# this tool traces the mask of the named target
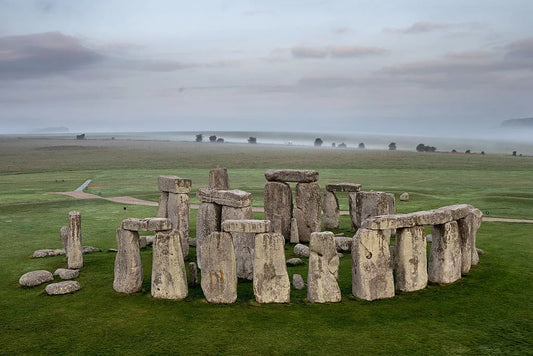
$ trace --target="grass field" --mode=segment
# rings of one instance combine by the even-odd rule
[[[407,212],[459,203],[471,203],[492,217],[533,219],[533,158],[507,156],[292,148],[268,146],[190,144],[174,142],[100,141],[75,141],[29,138],[0,138],[0,264],[0,354],[7,354],[297,354],[517,354],[531,354],[533,347],[533,224],[484,222],[478,234],[478,245],[487,252],[476,267],[460,281],[448,286],[432,285],[419,292],[401,294],[390,300],[366,302],[351,297],[350,255],[341,259],[339,284],[343,295],[341,304],[313,305],[305,302],[305,291],[291,290],[291,305],[259,305],[255,303],[251,282],[240,282],[238,302],[233,305],[209,305],[204,299],[200,287],[191,288],[189,298],[179,302],[156,300],[150,297],[151,247],[142,251],[144,274],[144,292],[131,296],[117,294],[112,290],[114,254],[106,251],[115,246],[115,229],[125,217],[153,217],[157,208],[118,204],[98,199],[78,200],[51,192],[72,191],[87,179],[93,179],[87,191],[104,197],[127,196],[157,201],[157,175],[174,174],[193,179],[193,189],[207,185],[209,169],[218,165],[229,167],[231,187],[253,192],[255,206],[261,206],[265,170],[271,168],[318,169],[321,186],[331,182],[362,183],[365,190],[382,190],[399,194],[406,191],[412,195],[409,202],[398,202],[398,211]],[[17,284],[22,273],[38,269],[54,270],[66,266],[65,256],[31,259],[31,253],[38,248],[60,248],[59,228],[65,224],[70,210],[81,210],[84,244],[100,247],[104,252],[85,255],[85,265],[78,280],[83,290],[71,295],[53,298],[43,294],[44,286],[24,289]],[[343,215],[339,231],[351,236],[349,218]],[[288,268],[290,277],[296,272],[306,276],[307,265]],[[195,211],[191,211],[191,236],[195,236]],[[341,208],[347,210],[347,197],[341,197]],[[292,249],[287,244],[286,257],[292,257]]]

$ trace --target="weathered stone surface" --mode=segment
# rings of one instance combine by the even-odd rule
[[[76,281],[64,281],[62,282],[54,283],[50,284],[45,287],[45,290],[48,295],[62,295],[72,293],[77,291],[81,289],[81,288],[80,284]]]
[[[299,274],[294,274],[293,277],[293,285],[295,289],[300,290],[304,289],[305,288],[305,284],[303,279],[301,275]]]
[[[476,248],[478,255],[484,255],[486,253],[483,249],[477,248]]]
[[[202,244],[201,248],[203,257],[202,262],[201,285],[204,295],[209,303],[235,303],[237,296],[237,279],[235,257],[231,234],[222,232],[212,232]]]
[[[467,204],[459,204],[455,205],[452,205],[443,207],[442,209],[447,209],[451,210],[452,220],[456,220],[464,218],[471,213],[474,208],[471,205]]]
[[[197,266],[195,262],[191,262],[188,264],[189,276],[189,286],[194,287],[198,285],[198,270]]]
[[[351,229],[353,230],[357,230],[356,219],[356,208],[357,196],[357,192],[351,192],[348,194],[349,200],[349,211],[351,223]]]
[[[265,219],[271,221],[272,225],[272,232],[280,233],[287,239],[289,239],[290,235],[292,213],[293,209],[292,194],[290,186],[286,183],[280,182],[266,182],[264,189],[264,201]]]
[[[296,218],[292,218],[291,220],[290,231],[290,243],[297,244],[298,244],[300,240],[299,239],[298,226]]]
[[[255,254],[253,266],[253,288],[257,303],[290,303],[290,283],[287,272],[285,260],[284,247],[285,239],[280,233],[265,233],[256,235],[255,244]]]
[[[63,255],[65,254],[65,250],[61,249],[42,249],[34,251],[34,252],[32,256],[34,258],[39,258],[51,256]]]
[[[460,241],[461,251],[461,273],[466,274],[469,272],[472,265],[472,261],[473,249],[475,249],[473,232],[474,218],[474,214],[469,214],[464,218],[457,220],[459,237]]]
[[[113,289],[118,292],[131,294],[141,291],[142,287],[143,274],[140,254],[139,239],[139,234],[135,231],[125,230],[120,228],[116,230],[117,248],[118,252],[115,259],[114,276]]]
[[[165,192],[186,194],[190,193],[192,183],[190,179],[182,178],[175,176],[158,176],[158,187],[160,191]]]
[[[302,257],[309,257],[310,253],[309,247],[305,245],[301,244],[296,244],[293,251],[295,255]]]
[[[172,228],[178,230],[184,238],[180,239],[182,246],[182,250],[183,258],[186,259],[189,253],[189,247],[187,239],[189,232],[190,201],[188,194],[181,194],[169,193],[167,213],[170,220],[172,224]]]
[[[356,193],[351,193],[350,197],[355,194],[355,225],[359,228],[361,227],[364,220],[374,216],[390,214],[394,210],[393,201],[393,194],[392,199],[390,194],[383,192],[358,192]]]
[[[133,218],[124,219],[121,223],[121,228],[125,230],[134,231],[167,231],[172,229],[172,224],[170,219],[164,218],[147,218],[143,219]]]
[[[59,278],[63,280],[67,280],[74,279],[79,277],[79,270],[74,269],[70,269],[60,268],[54,271],[53,275],[55,276],[59,276]]]
[[[221,225],[221,206],[213,203],[200,203],[197,213],[196,226],[196,243],[197,263],[199,268],[202,269],[201,259],[201,248],[203,243],[211,233],[216,231],[220,231]]]
[[[189,246],[193,246],[195,247],[197,246],[197,242],[196,238],[188,238],[188,242]]]
[[[255,242],[256,233],[231,232],[235,253],[237,277],[251,280],[253,277],[253,270]],[[222,224],[228,220],[251,220],[253,216],[252,206],[242,208],[238,208],[223,206],[222,209]]]
[[[433,241],[431,245],[428,269],[428,277],[430,282],[445,284],[452,283],[460,279],[462,266],[461,259],[461,248],[457,222],[454,221],[440,225],[436,225],[432,227],[432,237]]]
[[[433,235],[429,234],[427,236],[426,234],[426,239],[428,243],[432,243],[432,236]]]
[[[322,208],[324,214],[323,217],[323,225],[324,229],[337,229],[339,226],[339,205],[338,200],[336,196],[333,192],[326,190],[323,197]]]
[[[386,237],[381,230],[376,230],[359,229],[354,237],[352,247],[352,293],[355,297],[371,301],[371,300],[389,298],[394,297],[394,286],[393,275],[390,252]]]
[[[101,252],[101,249],[96,247],[90,246],[83,246],[82,249],[83,254],[88,253]]]
[[[149,236],[145,236],[146,242],[147,247],[149,244],[150,246],[154,244],[153,243],[155,239],[155,235],[147,235]]]
[[[70,211],[69,214],[69,232],[70,232],[68,236],[67,261],[68,268],[74,269],[83,268],[82,240],[81,233],[81,213],[77,211]]]
[[[335,240],[336,250],[339,252],[344,252],[346,253],[351,252],[352,242],[353,244],[353,238],[346,237],[342,236],[335,236]]]
[[[415,227],[398,229],[396,232],[396,243],[393,261],[394,265],[395,285],[396,291],[407,292],[419,290],[425,288],[428,280],[427,269],[427,256],[425,232],[424,227],[419,226]]]
[[[145,248],[147,245],[147,241],[146,236],[142,235],[140,235],[139,238],[139,245],[141,249]]]
[[[409,193],[405,192],[401,194],[399,198],[401,202],[402,201],[409,201],[410,197]]]
[[[62,226],[60,230],[60,237],[63,247],[63,248],[65,251],[66,252],[68,248],[68,240],[70,232],[68,226]]]
[[[173,230],[169,232],[156,232],[155,239],[153,245],[151,292],[152,297],[156,298],[178,300],[186,298],[188,294],[187,279],[181,247],[182,234],[177,230]]]
[[[199,188],[197,191],[197,195],[198,199],[202,202],[211,203],[215,203],[223,206],[238,207],[236,208],[251,206],[252,204],[252,194],[244,191],[235,189],[233,190],[221,190],[206,188]]]
[[[228,173],[226,168],[217,167],[217,168],[210,170],[209,175],[209,188],[214,189],[230,190]]]
[[[39,285],[53,280],[53,276],[51,272],[44,270],[39,270],[35,271],[28,272],[22,275],[19,280],[19,284],[23,286],[31,287]]]
[[[295,199],[296,207],[294,211],[294,217],[296,218],[298,226],[299,240],[305,242],[309,241],[311,233],[320,231],[321,225],[321,197],[319,184],[315,182],[316,183],[298,183],[296,186],[296,190]]]
[[[344,183],[337,183],[335,184],[327,184],[325,190],[331,192],[356,192],[361,191],[362,184]]]
[[[322,303],[341,302],[341,297],[340,289],[337,282],[338,276],[339,258],[336,251],[334,234],[331,232],[312,232],[310,240],[310,248],[309,267],[307,281],[307,301],[314,303]]]
[[[268,220],[256,220],[250,219],[244,220],[224,220],[221,225],[222,227],[222,231],[226,232],[255,233],[265,233],[271,231],[271,222]]]
[[[391,214],[374,216],[366,219],[362,222],[362,228],[376,230],[392,229],[403,228],[407,228],[417,226],[417,217],[416,213],[410,213],[408,214]]]
[[[159,200],[158,208],[156,216],[159,218],[167,218],[168,216],[168,203],[169,193],[167,192],[161,192],[161,194]]]
[[[290,266],[295,266],[304,264],[304,262],[299,258],[291,258],[286,261],[286,264]]]
[[[280,170],[267,170],[265,173],[265,177],[267,181],[290,182],[307,183],[316,182],[318,179],[318,172],[311,170],[299,170],[284,169]]]
[[[483,213],[478,209],[472,209],[471,213],[473,214],[473,227],[472,231],[473,237],[473,244],[472,253],[471,264],[476,266],[479,262],[479,252],[476,246],[476,238],[477,232],[481,225],[482,221]]]

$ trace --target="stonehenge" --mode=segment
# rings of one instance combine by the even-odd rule
[[[344,192],[353,193],[361,191],[361,184],[345,183],[338,183],[334,184],[327,184],[325,189],[323,198],[322,207],[324,215],[323,220],[323,229],[337,229],[339,226],[339,204],[337,195],[334,193],[339,192]]]
[[[77,211],[70,211],[69,214],[69,223],[68,230],[63,229],[63,233],[67,232],[66,247],[67,263],[69,269],[78,269],[83,267],[83,254],[82,247],[81,224],[81,213]]]
[[[280,233],[259,233],[255,239],[255,254],[253,262],[253,288],[257,303],[290,303],[290,283],[286,266],[284,249],[285,239]]]
[[[151,289],[151,294],[153,298],[172,299],[177,300],[182,299],[188,296],[187,278],[181,246],[182,234],[179,230],[173,230],[169,231],[156,231],[153,247]]]
[[[312,303],[328,303],[341,301],[341,293],[337,282],[338,276],[339,259],[336,248],[334,234],[330,232],[315,232],[311,234],[310,245],[309,268],[307,280],[308,287],[307,292],[307,300]]]

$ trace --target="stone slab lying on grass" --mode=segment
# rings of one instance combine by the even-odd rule
[[[165,176],[163,175],[158,177],[158,186],[159,190],[165,192],[186,194],[190,192],[192,184],[191,179],[181,178],[177,176]]]
[[[199,188],[197,191],[197,195],[198,199],[202,202],[209,203],[215,203],[220,205],[241,208],[239,207],[244,207],[251,206],[253,197],[251,193],[236,189],[232,190],[222,190],[206,188]]]
[[[63,249],[42,249],[34,251],[34,252],[32,256],[34,258],[41,258],[51,256],[63,255],[65,254],[65,250]]]
[[[256,233],[262,233],[269,232],[271,228],[271,224],[269,220],[256,220],[245,219],[241,220],[226,220],[222,222],[222,230],[226,232]]]
[[[309,247],[305,245],[301,244],[296,244],[294,247],[294,254],[301,257],[309,257]]]
[[[59,278],[63,280],[67,280],[74,279],[79,277],[79,270],[74,269],[70,269],[60,268],[54,271],[53,276],[59,276]]]
[[[301,265],[305,263],[299,258],[292,258],[286,261],[286,263],[287,265],[292,266]]]
[[[84,253],[88,253],[101,252],[101,249],[96,247],[90,246],[83,246],[82,248],[82,252]]]
[[[167,231],[172,229],[172,224],[170,219],[164,218],[147,218],[143,219],[133,218],[129,218],[122,221],[121,226],[122,230],[137,231]]]
[[[300,170],[283,169],[279,170],[267,170],[265,173],[265,177],[268,181],[289,182],[307,183],[316,182],[318,179],[319,172],[312,170]]]
[[[64,282],[53,283],[46,286],[45,290],[48,295],[62,295],[72,293],[77,291],[81,289],[81,288],[80,284],[76,281],[62,281]]]
[[[361,191],[362,184],[344,183],[336,183],[334,184],[327,184],[326,187],[326,191],[333,192],[356,192]]]
[[[44,270],[37,270],[35,271],[27,272],[20,277],[19,282],[20,285],[30,287],[39,285],[53,280],[53,276],[51,272]]]

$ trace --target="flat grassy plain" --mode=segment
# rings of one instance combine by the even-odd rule
[[[531,354],[533,347],[533,224],[484,222],[478,234],[478,245],[487,252],[476,267],[460,281],[448,286],[432,285],[419,292],[401,294],[390,300],[366,302],[351,297],[351,256],[341,258],[339,283],[343,296],[341,304],[315,305],[305,302],[305,291],[291,290],[291,305],[260,305],[255,303],[251,282],[240,282],[238,302],[232,305],[210,305],[205,301],[200,287],[190,288],[190,297],[179,302],[152,299],[150,295],[151,247],[142,251],[144,274],[143,292],[132,296],[117,294],[112,289],[114,254],[106,250],[116,246],[115,231],[123,218],[155,216],[156,207],[125,205],[97,199],[78,200],[52,192],[72,191],[87,179],[92,179],[88,192],[106,197],[127,196],[157,201],[157,175],[172,174],[193,179],[193,189],[207,185],[209,169],[218,165],[228,167],[231,187],[253,192],[255,206],[261,206],[265,169],[273,168],[318,169],[322,186],[331,182],[362,183],[365,190],[382,190],[399,194],[406,191],[412,196],[409,202],[397,202],[399,212],[407,212],[459,203],[471,203],[492,217],[533,219],[533,158],[492,155],[372,151],[254,145],[227,145],[150,141],[96,140],[78,141],[65,139],[0,137],[0,321],[0,353],[7,354],[327,354]],[[65,256],[31,259],[31,253],[38,248],[60,248],[59,228],[67,223],[67,213],[72,210],[81,210],[84,244],[100,247],[104,252],[85,255],[85,265],[79,278],[83,290],[71,295],[52,297],[43,294],[44,286],[24,289],[18,285],[19,275],[32,270],[66,267]],[[351,237],[349,217],[342,215],[340,231]],[[307,265],[288,268],[289,274],[299,273],[306,277]],[[195,236],[195,210],[191,214],[191,236]],[[341,208],[347,210],[347,197],[341,196]],[[293,257],[291,247],[287,244],[286,257]],[[195,260],[193,247],[190,260]]]

